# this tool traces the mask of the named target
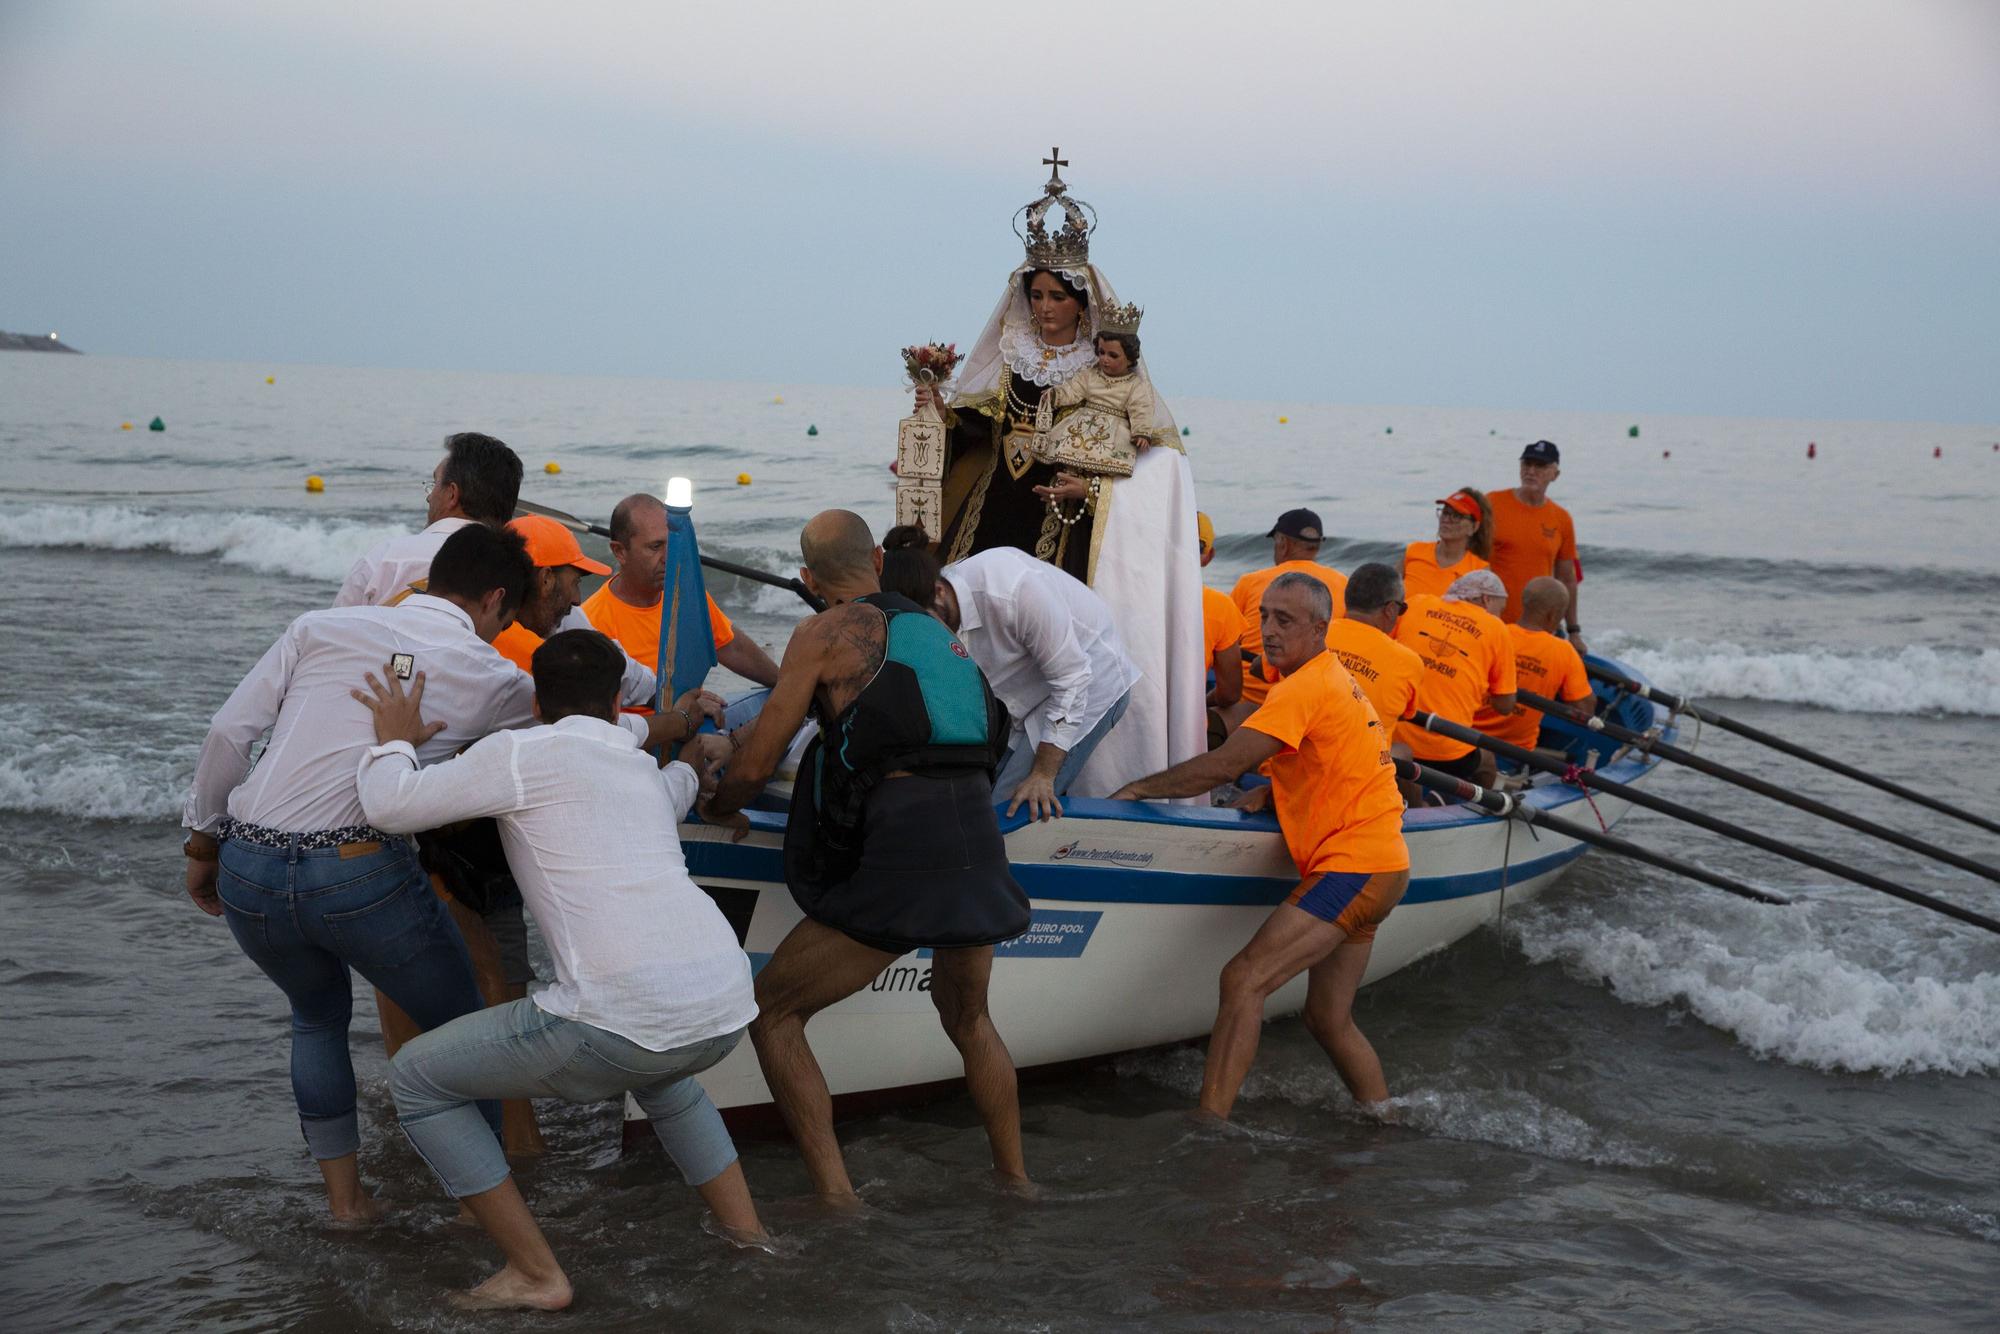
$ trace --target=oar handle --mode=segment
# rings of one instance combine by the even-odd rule
[[[1517,698],[1528,707],[1571,718],[1614,740],[1637,746],[1646,753],[1674,762],[1766,797],[1995,882],[2000,882],[1999,869],[1791,790],[1669,743],[1600,718],[1578,719],[1562,704],[1531,691],[1518,691]]]
[[[1743,722],[1594,663],[1586,663],[1590,676],[1676,712],[1681,712],[1784,753],[1999,835],[1999,823],[1791,742]]]
[[[1497,739],[1420,709],[1408,719],[1421,728],[1475,746],[1538,771],[1557,774],[1583,787],[1609,792],[1631,803],[1652,809],[1705,829],[1932,910],[2000,935],[2000,920],[1889,881],[1756,832],[1742,828],[1625,783],[1618,782]]]

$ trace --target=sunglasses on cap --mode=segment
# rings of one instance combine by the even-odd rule
[[[1453,506],[1440,502],[1434,507],[1439,518],[1452,517],[1477,523],[1477,516],[1469,515]]]

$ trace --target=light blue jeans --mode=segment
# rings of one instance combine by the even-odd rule
[[[662,1143],[689,1185],[706,1184],[737,1159],[732,1139],[704,1089],[692,1076],[719,1063],[744,1036],[741,1029],[659,1053],[601,1028],[551,1015],[525,998],[468,1015],[407,1043],[392,1061],[391,1084],[400,1122],[410,1141],[455,1199],[492,1190],[510,1176],[504,1153],[475,1106],[475,1100],[550,1097],[578,1103],[597,1102],[631,1093],[650,1119]]]
[[[1054,789],[1057,796],[1064,796],[1093,751],[1124,715],[1130,699],[1129,690],[1104,715],[1069,751],[1055,778]],[[1032,770],[1036,747],[1028,743],[1025,729],[1016,728],[1010,749],[1002,760],[993,782],[993,794],[997,803],[1004,804],[1011,801],[1014,791]]]

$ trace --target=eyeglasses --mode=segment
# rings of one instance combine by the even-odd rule
[[[1393,608],[1395,615],[1399,617],[1408,612],[1409,604],[1405,600],[1397,599],[1384,604],[1385,609]]]
[[[427,498],[431,495],[438,484],[437,480],[433,477],[426,477],[422,484],[424,494]]]

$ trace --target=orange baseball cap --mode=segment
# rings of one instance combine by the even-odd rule
[[[1213,548],[1215,541],[1213,522],[1206,513],[1198,511],[1196,515],[1199,547],[1205,551]]]
[[[509,529],[521,535],[526,541],[526,549],[536,567],[572,566],[589,574],[606,575],[612,573],[609,566],[585,556],[572,532],[554,519],[537,515],[526,515],[514,519],[508,525]]]
[[[1448,497],[1439,499],[1436,503],[1446,506],[1477,521],[1483,516],[1478,501],[1466,490],[1458,490]]]

